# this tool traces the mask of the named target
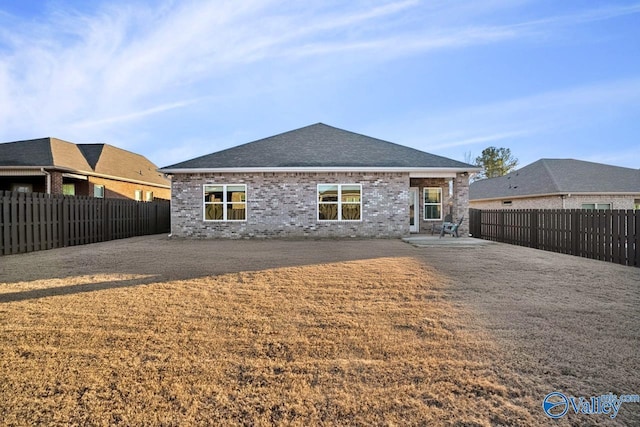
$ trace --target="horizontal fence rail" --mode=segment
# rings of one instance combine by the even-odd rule
[[[170,202],[162,200],[150,202],[140,202],[124,199],[106,199],[89,197],[52,195],[37,193],[24,193],[0,191],[0,255],[6,255],[99,242],[136,236],[170,232]]]
[[[640,211],[624,210],[488,210],[470,209],[470,232],[473,237],[550,251],[606,261],[631,266],[640,267]]]

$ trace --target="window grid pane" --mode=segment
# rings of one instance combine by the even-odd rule
[[[360,204],[343,204],[342,207],[342,219],[345,220],[360,220]]]
[[[338,220],[338,203],[322,203],[318,205],[319,213],[319,220]]]
[[[216,220],[220,221],[223,220],[223,205],[220,203],[211,203],[206,205],[205,210],[205,220]]]
[[[441,203],[442,190],[439,188],[426,188],[425,191],[425,203]]]
[[[341,189],[341,201],[344,203],[360,203],[361,198],[360,191],[360,187],[353,185],[343,185]]]
[[[318,185],[318,202],[338,202],[338,185]]]
[[[425,219],[440,219],[441,217],[441,211],[440,213],[441,208],[440,205],[425,205]]]

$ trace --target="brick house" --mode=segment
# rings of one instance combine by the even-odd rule
[[[170,181],[157,171],[157,166],[143,156],[106,144],[75,144],[55,138],[54,137],[4,143],[0,144],[0,190],[88,196],[132,199],[149,201],[155,198],[170,199]]]
[[[172,236],[206,238],[211,237],[234,238],[263,237],[397,237],[413,233],[430,231],[433,223],[442,222],[445,214],[451,212],[454,218],[467,217],[469,175],[478,171],[475,166],[319,123],[162,168],[160,171],[170,175],[172,183]],[[463,233],[469,227],[464,222]]]
[[[501,177],[487,179],[474,182],[470,184],[470,207],[480,209],[640,209],[640,170],[571,159],[541,159],[516,171]]]

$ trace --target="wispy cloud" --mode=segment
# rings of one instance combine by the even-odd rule
[[[509,140],[515,138],[533,134],[536,130],[528,129],[529,130],[524,130],[486,134],[463,138],[462,139],[449,136],[444,138],[434,137],[430,139],[430,149],[436,150],[464,146],[471,146],[479,144],[495,143],[499,141]],[[449,142],[440,142],[444,139]]]
[[[311,1],[300,4],[279,0],[165,1],[160,2],[106,2],[89,16],[61,6],[53,15],[31,22],[2,14],[0,24],[0,136],[13,134],[25,137],[61,132],[60,137],[102,138],[104,129],[156,118],[173,111],[192,108],[199,99],[215,96],[241,98],[263,88],[262,81],[286,80],[291,88],[294,77],[309,78],[319,66],[347,74],[349,65],[385,61],[402,56],[502,43],[548,33],[559,28],[640,13],[640,3],[583,10],[570,14],[518,21],[494,12],[520,6],[522,2],[498,0],[483,2],[422,2],[417,0],[332,2]],[[463,124],[467,131],[455,136],[436,140],[439,147],[460,147],[527,135],[568,120],[555,117],[545,111],[565,111],[569,108],[591,108],[599,102],[636,98],[638,81],[628,81],[550,93],[440,113],[426,121],[436,130],[431,135],[444,135]],[[486,123],[511,123],[503,127]],[[222,102],[214,108],[224,111]]]
[[[186,105],[175,98],[202,96],[197,85],[233,73],[235,68],[297,49],[295,44],[321,34],[331,33],[355,24],[362,25],[415,6],[417,2],[412,0],[387,3],[373,8],[359,7],[342,14],[326,13],[315,16],[306,16],[303,11],[288,11],[279,1],[246,1],[240,2],[165,2],[159,8],[118,4],[104,7],[95,16],[85,16],[69,11],[60,11],[48,21],[26,25],[21,32],[19,22],[10,30],[2,31],[0,41],[13,52],[0,59],[0,100],[21,100],[5,110],[0,123],[5,126],[18,116],[22,122],[39,123],[43,129],[61,121],[73,126],[86,128],[92,126],[144,118]],[[299,25],[302,17],[307,18],[304,25]]]
[[[585,10],[577,13],[554,16],[522,23],[515,25],[524,27],[545,26],[553,25],[558,26],[566,26],[577,25],[606,20],[622,16],[631,15],[640,13],[640,2],[635,4],[613,5]]]
[[[83,121],[74,123],[74,126],[80,128],[85,128],[97,126],[111,125],[134,120],[159,113],[184,107],[196,103],[197,99],[184,101],[165,104],[139,111],[132,112],[125,114],[111,117],[101,118],[93,120]]]
[[[553,157],[564,151],[575,151],[584,143],[579,139],[566,139],[577,130],[602,126],[606,128],[611,120],[617,120],[628,115],[630,120],[640,112],[640,77],[580,86],[495,102],[436,112],[426,112],[408,122],[394,125],[405,130],[404,142],[421,149],[436,150],[451,157],[462,159],[462,153],[482,149],[490,145],[513,147],[515,152],[528,153],[531,161],[543,156]],[[598,157],[619,160],[619,156],[613,156],[607,145],[600,141],[594,147],[594,160]],[[637,147],[623,152],[637,152]]]
[[[612,108],[623,109],[629,104],[637,104],[640,100],[640,78],[632,78],[598,83],[542,93],[483,105],[469,107],[458,111],[453,116],[447,113],[447,117],[474,117],[478,121],[486,121],[487,118],[500,119],[499,122],[508,122],[516,118],[529,121],[529,118],[534,117],[543,127],[544,123],[554,126],[573,123],[577,120],[584,120],[584,111],[591,111],[597,115],[599,111]]]

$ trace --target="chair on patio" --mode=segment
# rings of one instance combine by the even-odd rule
[[[430,234],[434,235],[436,232],[441,233],[443,228],[446,224],[450,224],[452,221],[452,215],[450,214],[446,214],[443,223],[434,223],[432,226],[432,233]]]
[[[440,238],[444,236],[446,234],[451,234],[452,236],[459,237],[458,230],[464,219],[464,214],[457,223],[451,223],[451,222],[443,224],[443,226],[440,234]]]

